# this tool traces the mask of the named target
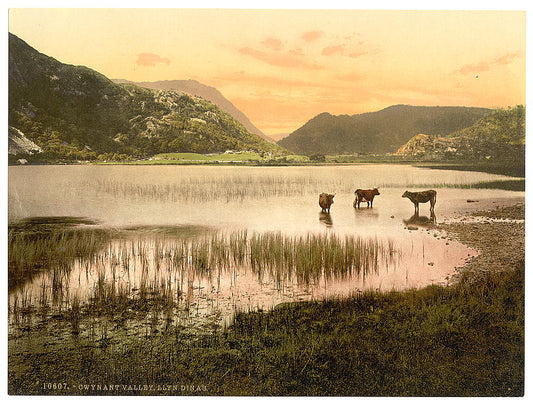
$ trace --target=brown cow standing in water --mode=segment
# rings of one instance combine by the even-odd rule
[[[417,192],[412,192],[406,191],[403,193],[402,198],[408,197],[413,203],[415,207],[415,214],[418,214],[419,210],[419,203],[423,203],[430,202],[430,212],[434,214],[434,207],[436,202],[436,198],[437,192],[434,190],[429,190],[425,191]]]
[[[364,190],[360,189],[355,190],[354,195],[355,193],[355,200],[353,206],[355,208],[360,208],[360,203],[363,202],[367,202],[367,208],[369,207],[373,207],[373,200],[376,195],[380,195],[380,194],[377,188],[373,188],[375,189]]]
[[[330,208],[333,203],[334,194],[331,194],[321,193],[319,197],[319,204],[322,209],[322,212],[330,212]]]

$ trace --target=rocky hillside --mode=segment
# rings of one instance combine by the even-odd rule
[[[457,130],[468,127],[490,112],[490,109],[462,107],[434,107],[395,105],[377,112],[366,113],[357,115],[341,115],[337,116],[327,113],[323,113],[310,120],[303,126],[282,140],[278,144],[296,153],[309,155],[314,153],[331,154],[374,154],[393,153],[413,136],[421,133],[425,134],[446,135]]]
[[[519,105],[505,110],[499,109],[484,117],[471,126],[454,132],[444,137],[420,134],[413,137],[405,144],[399,148],[396,154],[408,157],[429,160],[456,159],[476,159],[489,158],[507,160],[523,160],[525,153],[525,110],[524,106]]]
[[[277,153],[284,151],[280,147],[248,132],[239,122],[210,102],[203,99],[174,91],[146,89],[132,84],[117,84],[95,71],[86,67],[64,64],[35,50],[16,36],[9,34],[9,125],[18,133],[41,148],[40,159],[45,161],[141,158],[163,152],[194,152],[205,153],[229,150],[246,150]]]
[[[193,96],[199,97],[213,103],[219,108],[230,115],[238,121],[251,133],[260,136],[264,139],[273,142],[273,140],[267,136],[252,123],[244,113],[237,108],[214,87],[208,86],[194,80],[170,80],[168,81],[144,82],[136,82],[133,84],[146,88],[160,90],[173,90]],[[131,82],[123,80],[113,80],[118,83]]]
[[[8,155],[31,155],[43,152],[42,148],[37,145],[30,140],[25,137],[24,134],[17,129],[10,126],[8,128]]]

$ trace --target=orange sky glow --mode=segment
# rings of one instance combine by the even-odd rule
[[[18,9],[9,10],[9,30],[36,49],[65,63],[88,66],[111,78],[138,81],[193,79],[216,88],[266,134],[290,133],[319,113],[354,114],[378,110],[394,104],[474,106],[494,108],[525,104],[526,13],[522,11],[417,11],[357,10],[250,10],[228,9]]]

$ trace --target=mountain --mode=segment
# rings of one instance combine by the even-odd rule
[[[327,113],[323,113],[309,120],[306,124],[278,142],[280,146],[296,153],[308,155],[317,153],[334,155],[339,154],[381,154],[394,152],[413,136],[422,133],[426,134],[445,135],[457,130],[470,126],[491,111],[490,109],[465,107],[434,107],[399,105],[395,105],[376,112],[365,113],[356,115],[341,115],[337,116]]]
[[[239,122],[210,102],[203,99],[174,91],[146,89],[132,84],[116,84],[101,74],[87,67],[64,64],[39,52],[14,35],[9,34],[9,125],[27,139],[44,150],[39,156],[44,160],[75,160],[140,158],[163,152],[192,152],[205,153],[229,150],[248,150],[277,153],[285,151],[278,146],[248,132]]]
[[[149,82],[134,82],[123,80],[112,80],[118,83],[128,82],[146,88],[160,90],[173,90],[185,93],[193,96],[197,96],[215,104],[223,111],[229,114],[238,121],[251,133],[260,136],[264,139],[273,142],[271,138],[267,136],[260,130],[247,118],[245,114],[238,109],[215,88],[210,86],[205,85],[195,80],[172,80]]]
[[[267,137],[276,142],[288,136],[288,133],[279,133],[277,134],[271,134],[267,136]]]
[[[25,137],[24,134],[17,129],[10,126],[8,128],[8,154],[13,155],[32,155],[38,153],[42,153],[42,148],[37,145],[30,140]]]
[[[420,134],[415,136],[397,150],[396,155],[420,159],[429,159],[434,160],[466,158],[475,159],[490,158],[508,160],[523,160],[525,156],[525,107],[520,105],[504,110],[499,108],[467,128],[456,131],[444,137]]]

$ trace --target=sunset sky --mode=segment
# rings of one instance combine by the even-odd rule
[[[68,64],[85,65],[109,77],[138,81],[193,79],[216,88],[266,134],[290,133],[321,112],[336,114],[354,114],[378,110],[394,104],[475,106],[494,108],[525,103],[526,19],[524,11],[418,11],[310,10],[90,9],[10,9],[8,30],[39,51]]]

